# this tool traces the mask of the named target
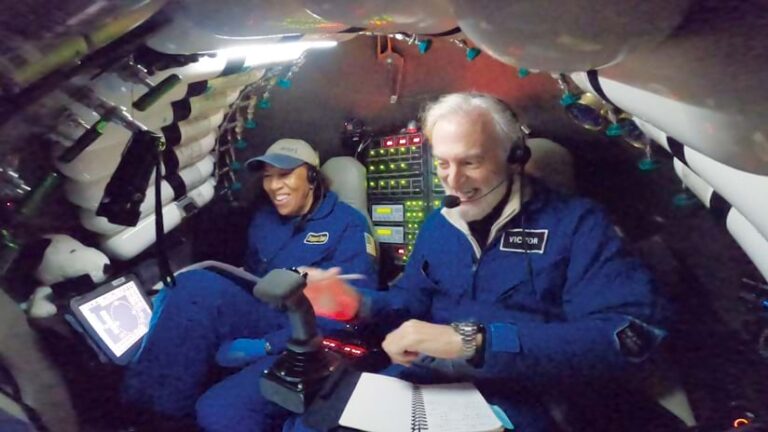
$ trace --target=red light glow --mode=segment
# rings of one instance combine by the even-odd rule
[[[363,347],[351,344],[345,344],[335,339],[325,338],[323,341],[323,345],[330,350],[342,353],[345,355],[355,357],[361,357],[367,354],[367,350]]]
[[[743,418],[739,418],[735,420],[734,419],[733,426],[734,428],[738,428],[742,426],[748,425],[750,423],[749,420]]]

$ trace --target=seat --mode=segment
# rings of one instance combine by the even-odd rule
[[[30,326],[24,313],[18,305],[0,288],[0,387],[18,388],[20,394],[39,415],[42,422],[48,425],[57,425],[57,430],[68,431],[76,431],[78,422],[72,399],[66,381],[57,364],[45,351],[45,342]],[[26,416],[15,401],[3,397],[0,401],[0,424],[7,423],[10,430],[12,419],[5,416],[4,412],[14,418],[13,423],[24,422]]]
[[[373,228],[373,224],[368,211],[366,169],[362,164],[353,157],[345,156],[329,158],[321,167],[321,171],[328,181],[330,189],[338,195],[340,200],[348,204],[362,213],[368,222],[371,232]],[[374,238],[376,245],[376,259],[379,259],[380,254],[378,241]]]
[[[695,426],[697,423],[686,392],[682,385],[673,361],[663,354],[654,365],[652,373],[643,389],[646,393],[650,395],[660,404],[676,416],[689,427]],[[685,286],[681,278],[681,269],[676,259],[660,238],[652,237],[630,246],[631,251],[647,265],[662,290],[662,294],[667,298],[675,297],[674,291],[680,289]]]
[[[539,179],[550,188],[565,193],[574,193],[576,188],[572,155],[566,148],[546,138],[530,138],[525,141],[531,150],[531,158],[526,165],[526,173],[531,176]]]
[[[364,214],[368,215],[367,204],[367,197],[366,168],[358,161],[355,158],[347,156],[332,157],[322,165],[321,171],[328,181],[330,186],[330,189],[336,193],[342,201],[357,209]]]

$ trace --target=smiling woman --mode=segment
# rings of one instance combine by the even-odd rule
[[[285,347],[289,337],[286,317],[258,300],[232,281],[207,270],[192,270],[177,275],[178,288],[167,290],[161,306],[155,305],[157,318],[148,334],[144,350],[128,368],[123,389],[124,398],[138,407],[174,417],[196,416],[199,425],[209,431],[243,430],[244,424],[253,425],[254,430],[271,430],[269,424],[279,427],[287,414],[270,406],[258,391],[261,373]],[[331,269],[334,275],[338,273],[360,275],[353,284],[358,288],[378,288],[378,278],[373,241],[365,215],[339,200],[338,196],[327,188],[319,169],[319,154],[307,142],[297,139],[280,139],[269,147],[265,153],[246,162],[247,167],[263,174],[261,183],[270,201],[256,210],[249,228],[245,270],[260,278],[273,269],[305,267]],[[232,377],[206,389],[205,383],[213,358],[218,366],[244,368]],[[340,325],[328,320],[318,322],[324,332]]]
[[[308,182],[311,170],[308,166],[302,165],[293,169],[283,169],[268,165],[264,167],[262,184],[273,205],[282,216],[299,216],[308,212],[313,203],[313,196],[312,192],[315,186]]]

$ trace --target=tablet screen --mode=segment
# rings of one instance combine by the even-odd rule
[[[147,333],[152,312],[134,280],[129,281],[77,306],[79,312],[102,342],[112,353],[116,357],[120,357]]]

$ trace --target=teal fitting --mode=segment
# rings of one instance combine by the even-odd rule
[[[271,107],[271,103],[269,99],[264,99],[259,102],[259,107],[262,109],[267,109]]]
[[[246,121],[244,123],[244,127],[247,129],[252,129],[256,128],[257,124],[254,119],[246,119]]]
[[[623,130],[622,126],[616,123],[613,123],[607,127],[606,132],[605,132],[607,136],[612,137],[622,136],[623,134]]]
[[[241,162],[237,161],[232,161],[229,166],[232,171],[239,171],[241,170],[243,166]]]
[[[292,83],[292,80],[282,78],[277,81],[276,85],[282,88],[288,89],[291,87]]]
[[[658,166],[659,164],[655,160],[647,158],[644,158],[639,161],[638,161],[637,165],[640,170],[643,171],[647,172],[655,170]]]
[[[420,54],[424,54],[431,48],[432,42],[430,39],[426,39],[418,42],[418,50]]]
[[[578,101],[578,99],[573,93],[567,92],[562,96],[560,100],[560,104],[564,106],[568,106]]]
[[[699,200],[694,196],[687,192],[682,192],[677,194],[673,198],[673,205],[676,207],[686,207],[694,204]]]
[[[530,75],[530,71],[526,68],[519,68],[518,71],[518,77],[520,78],[524,78]]]
[[[247,141],[243,139],[238,139],[234,145],[235,148],[239,150],[241,150],[245,149],[248,145]]]
[[[473,61],[476,58],[481,54],[481,50],[477,48],[473,47],[468,49],[466,53],[466,57],[469,61]]]
[[[231,191],[236,192],[241,190],[242,188],[242,183],[238,182],[233,182],[229,187]]]

